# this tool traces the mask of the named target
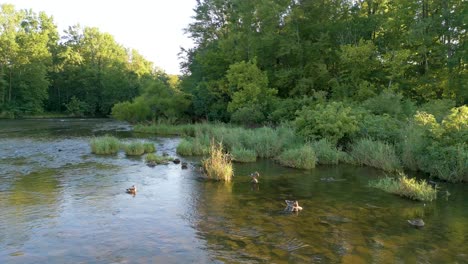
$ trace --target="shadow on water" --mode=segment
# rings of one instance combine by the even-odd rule
[[[414,202],[367,187],[368,180],[384,176],[382,172],[370,168],[347,166],[322,166],[309,171],[297,170],[282,167],[267,159],[249,164],[235,164],[235,177],[231,184],[201,180],[196,164],[199,158],[178,157],[192,165],[183,171],[180,164],[159,165],[153,168],[145,166],[144,157],[129,158],[122,152],[112,156],[91,155],[88,142],[91,137],[97,135],[112,134],[126,141],[132,139],[152,142],[156,145],[158,154],[166,153],[175,157],[178,138],[159,138],[142,134],[134,135],[127,124],[108,120],[57,119],[43,120],[0,121],[0,255],[0,263],[194,263],[466,263],[468,248],[468,210],[466,203],[468,192],[466,185],[440,184],[439,200],[431,203]],[[298,213],[284,213],[285,199],[298,200],[304,210]],[[411,228],[405,220],[422,217],[427,225],[422,229]],[[252,185],[248,175],[255,170],[260,173],[260,184]],[[124,190],[134,184],[139,187],[136,196],[126,194]],[[444,195],[447,189],[451,194],[447,199]]]

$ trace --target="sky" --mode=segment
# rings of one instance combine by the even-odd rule
[[[54,19],[60,33],[72,25],[79,24],[83,26],[96,27],[102,32],[107,32],[114,36],[115,40],[125,47],[135,49],[148,60],[153,62],[155,66],[162,68],[167,74],[180,74],[178,54],[181,47],[188,48],[193,47],[193,42],[182,32],[192,20],[191,18],[194,14],[193,10],[197,0],[76,0],[8,0],[0,2],[0,4],[9,3],[14,5],[16,9],[31,9],[36,13],[43,11]]]

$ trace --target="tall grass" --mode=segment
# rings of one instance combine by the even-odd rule
[[[132,142],[125,144],[124,147],[123,147],[126,154],[126,155],[131,156],[140,156],[144,154],[145,152],[145,148],[142,142]]]
[[[322,164],[338,164],[339,162],[344,160],[345,158],[346,153],[340,150],[332,143],[329,140],[325,139],[321,139],[321,140],[313,142],[312,145],[317,157],[317,163]]]
[[[156,148],[154,144],[149,142],[145,142],[147,143],[143,143],[144,151],[146,153],[152,153],[156,151]]]
[[[287,150],[282,153],[277,157],[277,161],[284,166],[302,169],[310,169],[315,168],[316,163],[317,159],[314,149],[309,145],[304,145],[303,147],[292,149]]]
[[[372,187],[377,188],[385,191],[391,193],[414,200],[427,201],[431,201],[436,199],[437,195],[437,190],[432,188],[427,182],[423,180],[419,181],[413,178],[409,178],[401,172],[399,176],[400,177],[396,178],[385,177],[375,181],[371,181],[368,186]]]
[[[352,145],[352,149],[350,153],[355,163],[362,165],[365,165],[381,169],[385,171],[393,172],[401,170],[401,164],[399,159],[395,152],[394,146],[383,142],[368,139],[360,139]]]
[[[210,156],[206,159],[202,161],[203,168],[207,177],[210,179],[221,181],[230,182],[233,176],[233,167],[229,155],[223,152],[223,147],[222,143],[216,143],[212,142],[210,146]]]
[[[234,161],[239,162],[255,162],[257,158],[257,156],[256,151],[243,148],[234,147],[231,152],[231,154],[233,158]]]
[[[116,138],[112,136],[106,135],[107,136],[96,137],[91,139],[90,142],[91,152],[95,154],[103,155],[114,154],[118,152],[120,148],[120,141]]]

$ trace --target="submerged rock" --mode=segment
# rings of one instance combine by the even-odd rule
[[[419,228],[424,227],[425,225],[424,221],[421,219],[410,219],[412,220],[407,220],[408,223],[413,226]]]
[[[176,158],[173,160],[174,165],[175,164],[179,164],[181,162],[180,159]]]

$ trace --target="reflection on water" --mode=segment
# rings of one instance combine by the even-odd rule
[[[0,121],[0,263],[147,263],[433,263],[466,263],[468,248],[468,209],[466,203],[468,192],[466,185],[441,184],[441,199],[427,204],[405,200],[367,187],[368,180],[384,175],[378,170],[353,166],[319,167],[310,171],[287,169],[265,160],[252,164],[236,164],[234,182],[226,184],[200,180],[194,165],[188,170],[181,170],[180,165],[172,164],[148,168],[142,158],[127,159],[122,152],[115,156],[98,156],[90,154],[88,143],[89,137],[109,133],[126,140],[135,137],[126,124],[108,120],[46,120]],[[178,139],[149,137],[138,135],[139,139],[155,143],[159,153],[166,152],[174,157]],[[285,199],[299,201],[304,210],[298,213],[284,213]],[[422,229],[414,229],[405,221],[412,218],[423,218],[427,225]],[[249,174],[258,170],[261,175],[259,185],[251,185]],[[138,186],[139,192],[134,197],[125,193],[125,189],[134,184]],[[443,191],[448,189],[452,195],[446,201]],[[181,158],[193,163],[199,160]]]

